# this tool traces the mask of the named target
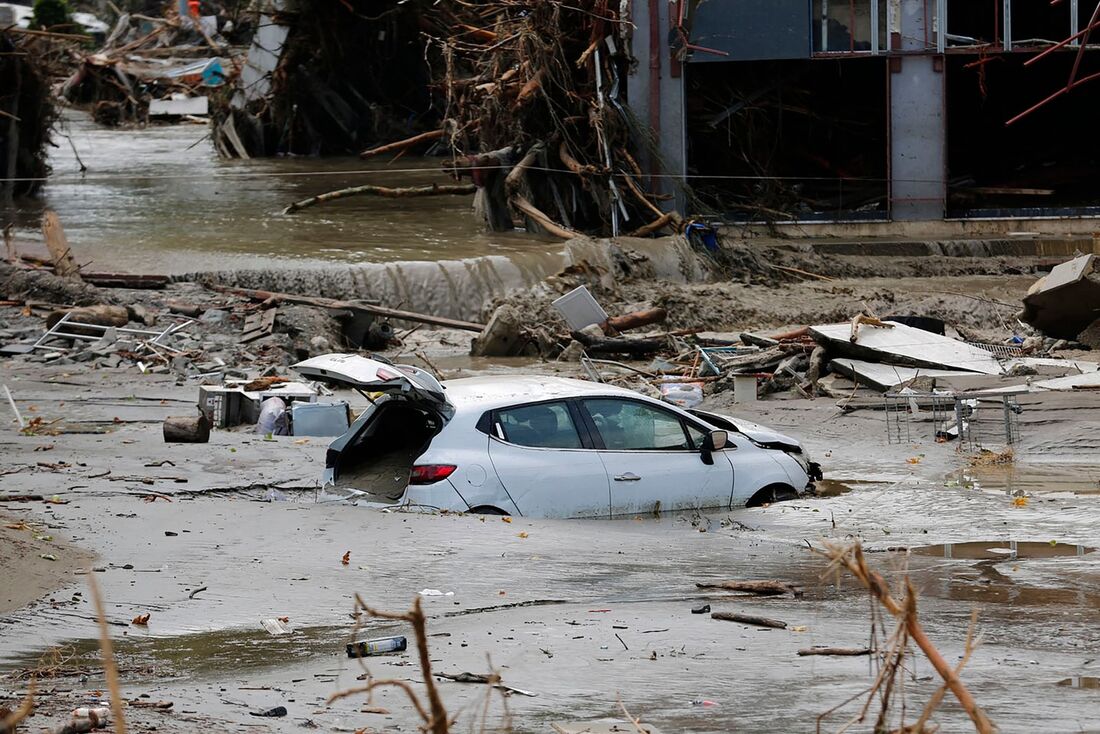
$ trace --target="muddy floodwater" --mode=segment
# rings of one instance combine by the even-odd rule
[[[58,212],[78,259],[92,270],[177,273],[219,269],[457,259],[495,255],[522,258],[546,251],[547,241],[521,234],[485,232],[472,211],[472,196],[434,197],[398,200],[363,197],[326,204],[290,215],[280,214],[286,204],[327,191],[355,185],[410,186],[452,182],[440,172],[441,158],[403,157],[396,161],[297,157],[222,161],[213,150],[204,125],[154,125],[144,128],[113,130],[94,125],[83,113],[68,111],[63,126],[87,170],[83,173],[68,141],[58,135],[50,161],[54,171],[39,200],[21,205],[17,236],[24,242],[39,241],[38,220],[44,207]]]
[[[876,672],[866,658],[800,657],[797,651],[815,646],[863,647],[874,639],[867,594],[849,578],[833,574],[812,547],[861,538],[870,563],[894,583],[907,571],[917,591],[920,619],[947,660],[958,661],[975,609],[980,642],[962,677],[1003,733],[1094,731],[1100,718],[1100,531],[1100,508],[1091,494],[1029,492],[1026,504],[1010,491],[956,480],[968,462],[947,445],[885,445],[880,413],[839,414],[828,401],[784,401],[744,406],[737,413],[802,437],[831,479],[825,496],[725,512],[583,522],[390,512],[348,505],[316,488],[327,442],[217,431],[208,445],[165,447],[153,425],[193,401],[192,388],[157,376],[132,385],[106,371],[74,379],[58,367],[2,375],[42,416],[66,415],[71,434],[60,437],[4,437],[2,466],[19,472],[0,476],[0,493],[38,492],[68,504],[7,504],[5,513],[31,527],[21,537],[66,561],[66,541],[97,555],[41,602],[0,616],[0,688],[20,691],[24,675],[55,648],[65,663],[51,684],[53,706],[83,705],[103,683],[85,574],[93,573],[105,595],[128,698],[173,701],[174,710],[151,721],[161,731],[185,731],[200,724],[209,731],[414,730],[417,717],[398,690],[379,693],[371,704],[388,713],[365,713],[362,695],[325,705],[330,694],[362,683],[363,667],[344,653],[351,636],[409,635],[404,624],[355,619],[355,593],[376,607],[401,611],[419,596],[426,611],[433,669],[448,674],[498,672],[517,692],[506,701],[514,732],[550,732],[552,724],[622,717],[621,705],[664,732],[815,732],[819,716],[870,686]],[[441,693],[461,732],[481,729],[485,688],[441,680]],[[802,597],[752,598],[695,586],[727,579],[778,579],[802,588]],[[406,681],[422,692],[414,651],[366,659],[373,675]],[[907,705],[919,709],[940,683],[926,659],[913,657],[904,683]],[[787,621],[788,630],[761,629],[690,613],[701,605]],[[1058,435],[1050,423],[1017,448],[1017,472],[1041,484],[1033,447]],[[935,718],[943,732],[973,730],[950,697]],[[834,732],[859,711],[857,703],[825,718],[821,731]],[[1057,477],[1087,482],[1095,466],[1062,464]],[[486,730],[498,730],[504,720],[504,702],[492,698]],[[285,617],[292,634],[272,637],[259,623]],[[268,722],[251,714],[279,705],[288,717]],[[125,421],[108,434],[79,431],[117,418]],[[286,501],[262,502],[269,486],[281,487]]]

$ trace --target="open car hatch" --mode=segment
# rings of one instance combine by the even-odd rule
[[[408,365],[394,365],[358,355],[335,353],[312,358],[293,365],[293,369],[304,376],[342,385],[366,393],[384,393],[390,395],[401,395],[437,412],[446,420],[453,416],[454,410],[445,393],[445,389],[437,379],[422,369]]]

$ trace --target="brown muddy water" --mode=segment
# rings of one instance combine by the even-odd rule
[[[16,214],[20,242],[41,242],[38,222],[44,207],[57,211],[79,260],[94,270],[173,273],[240,268],[449,260],[487,256],[522,257],[560,249],[560,244],[520,233],[487,233],[471,210],[472,197],[434,197],[396,200],[362,197],[330,203],[285,216],[280,212],[288,203],[331,190],[356,185],[410,186],[451,181],[439,171],[441,159],[404,157],[394,162],[356,159],[278,158],[227,161],[218,158],[202,125],[159,125],[130,129],[107,129],[93,124],[82,112],[66,111],[63,124],[87,170],[82,173],[68,141],[58,136],[50,161],[54,171],[40,199],[22,203]]]

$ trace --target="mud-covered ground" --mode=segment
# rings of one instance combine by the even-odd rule
[[[40,708],[28,731],[60,725],[71,708],[102,699],[105,689],[85,575],[94,573],[105,598],[128,701],[171,701],[173,708],[128,707],[138,729],[164,731],[414,730],[419,720],[401,690],[378,691],[369,707],[361,694],[325,706],[328,695],[360,684],[363,670],[343,649],[358,623],[377,636],[410,633],[402,624],[354,621],[354,594],[377,608],[400,612],[423,594],[433,669],[443,674],[499,672],[505,684],[535,695],[489,696],[484,686],[439,680],[443,700],[462,731],[501,728],[508,717],[515,731],[551,731],[551,724],[623,717],[621,706],[664,731],[814,731],[819,717],[869,687],[878,671],[866,658],[799,657],[796,651],[814,646],[864,646],[876,639],[867,594],[810,549],[860,539],[872,563],[894,581],[906,567],[919,594],[919,619],[950,662],[959,660],[975,608],[979,643],[962,677],[1003,732],[1088,732],[1100,717],[1098,645],[1100,624],[1100,395],[1027,397],[1015,457],[1010,463],[978,467],[916,423],[912,442],[890,444],[880,410],[840,411],[834,399],[773,399],[735,407],[724,392],[707,403],[802,438],[826,471],[821,496],[734,512],[590,521],[389,513],[347,505],[318,489],[327,441],[217,430],[206,445],[164,445],[159,428],[164,416],[192,411],[199,383],[181,374],[10,359],[0,361],[0,382],[9,386],[22,412],[51,426],[40,435],[20,435],[0,405],[0,495],[40,495],[50,501],[1,501],[0,551],[6,586],[23,589],[32,581],[50,590],[29,604],[20,595],[0,595],[0,705],[14,705],[38,669]],[[959,262],[937,267],[974,268],[951,279],[920,278],[913,270],[868,277],[745,284],[618,283],[611,304],[661,303],[674,323],[720,330],[758,329],[848,318],[864,304],[879,313],[934,313],[1000,339],[1012,332],[1012,307],[1033,276],[1004,274],[1005,264]],[[419,351],[449,377],[516,371],[576,375],[577,364],[468,358],[469,333],[418,331],[387,356],[414,361]],[[804,588],[802,597],[748,598],[696,588],[697,582],[772,578]],[[910,723],[941,682],[926,660],[916,655],[907,662],[903,698]],[[414,652],[368,659],[372,674],[407,682],[424,695]],[[690,613],[699,604],[784,620],[788,630],[761,629]],[[210,322],[195,329],[199,341],[215,336],[227,355],[244,360],[228,338],[241,325]],[[969,721],[950,697],[934,718],[944,732],[968,731]],[[257,366],[283,363],[310,341],[286,334]],[[120,302],[201,296],[182,283],[161,294],[111,292]],[[822,731],[835,731],[859,712],[863,698],[826,717]],[[31,329],[39,320],[7,307],[0,314],[10,330]],[[259,621],[283,616],[294,633],[273,638]],[[252,716],[275,706],[287,707],[285,719]],[[288,501],[260,501],[275,486]],[[1021,260],[1008,267],[1026,274],[1035,264]],[[548,292],[525,295],[535,310]]]

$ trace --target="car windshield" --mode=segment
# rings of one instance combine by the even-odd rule
[[[609,450],[684,450],[692,448],[678,416],[663,410],[637,402],[613,399],[593,399],[585,401],[585,405],[603,440],[605,448]]]
[[[547,403],[506,409],[498,412],[498,422],[503,430],[505,440],[518,445],[539,448],[582,448],[580,438],[568,409],[564,403]]]

